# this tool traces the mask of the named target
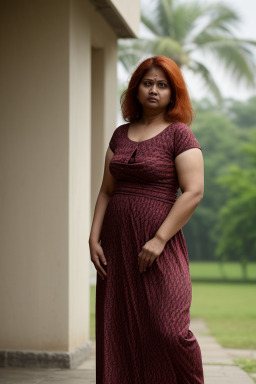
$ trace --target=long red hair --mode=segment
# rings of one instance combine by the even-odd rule
[[[142,115],[142,108],[137,98],[138,87],[145,73],[151,68],[156,66],[161,67],[164,72],[165,72],[171,87],[171,96],[172,102],[167,107],[165,118],[169,121],[176,122],[182,122],[190,126],[194,118],[194,111],[192,107],[190,99],[185,82],[180,69],[174,61],[165,56],[154,56],[143,61],[137,68],[132,75],[127,89],[123,93],[121,97],[121,109],[124,120],[132,123],[139,120]]]

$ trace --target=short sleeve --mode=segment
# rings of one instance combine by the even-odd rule
[[[181,123],[177,125],[177,128],[174,134],[174,158],[180,154],[181,153],[189,149],[194,148],[199,148],[202,152],[202,148],[200,145],[191,129],[185,124]]]
[[[112,134],[112,135],[109,142],[109,146],[113,153],[115,153],[116,148],[117,144],[117,127]]]
[[[122,131],[122,129],[124,125],[121,125],[116,128],[112,134],[112,135],[109,142],[109,146],[113,153],[115,153],[116,149],[118,145],[118,142],[120,142]]]

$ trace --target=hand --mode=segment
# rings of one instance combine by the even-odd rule
[[[101,246],[98,242],[94,241],[89,241],[90,252],[91,256],[91,261],[93,262],[96,269],[99,274],[102,278],[104,281],[104,279],[107,274],[105,270],[103,268],[100,263],[100,261],[107,266],[107,262],[105,257],[104,254],[103,250]]]
[[[146,268],[151,266],[156,258],[157,257],[161,254],[164,248],[166,243],[158,237],[155,237],[150,240],[144,244],[141,251],[138,256],[138,260],[139,268],[140,272],[146,271]]]

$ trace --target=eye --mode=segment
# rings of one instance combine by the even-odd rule
[[[160,88],[161,86],[162,88],[167,87],[167,84],[162,82],[160,82],[159,84]]]
[[[151,85],[151,82],[149,81],[144,81],[144,85],[147,86]]]

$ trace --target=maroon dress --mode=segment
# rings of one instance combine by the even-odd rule
[[[138,255],[146,242],[152,239],[171,209],[177,197],[179,187],[174,160],[177,155],[190,148],[202,149],[190,128],[183,123],[173,123],[152,138],[137,143],[127,137],[129,123],[117,127],[113,133],[109,145],[114,154],[109,164],[110,172],[116,180],[116,185],[107,207],[103,221],[100,240],[107,262],[105,268],[107,275],[103,281],[97,272],[96,299],[96,384],[204,384],[201,352],[197,339],[189,329],[190,323],[190,309],[192,293],[188,254],[182,228],[166,243],[164,250],[144,272],[139,272]]]

